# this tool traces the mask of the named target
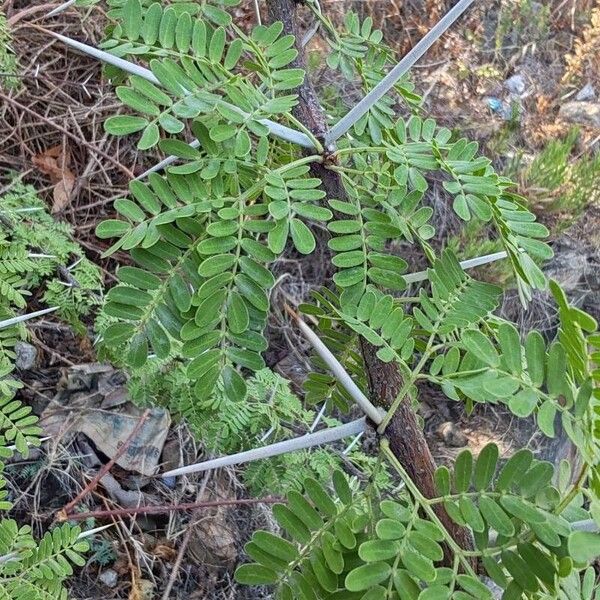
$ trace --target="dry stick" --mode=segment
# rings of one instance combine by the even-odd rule
[[[10,30],[22,19],[32,14],[39,12],[45,12],[49,9],[53,8],[57,10],[55,3],[50,3],[41,5],[29,7],[17,13],[12,16],[7,20],[7,24]]]
[[[390,448],[424,496],[430,498],[436,495],[434,476],[436,465],[409,398],[405,398],[392,417],[385,434],[390,443]],[[377,356],[378,348],[361,338],[361,349],[365,364],[371,400],[376,405],[387,409],[393,403],[403,386],[403,381],[397,363],[383,363]],[[319,139],[323,139],[327,131],[325,114],[319,103],[317,95],[308,77],[298,89],[299,103],[294,109],[294,116]],[[271,21],[282,21],[284,34],[294,34],[298,40],[297,4],[293,0],[266,0]],[[325,192],[328,198],[347,199],[347,193],[339,174],[327,168],[327,165],[314,163],[311,167],[313,175],[320,178]],[[438,509],[440,518],[454,539],[464,548],[472,548],[472,540],[468,529],[455,525],[441,505]],[[297,43],[298,57],[289,67],[305,68],[305,64],[302,50]],[[447,552],[446,563],[452,564],[452,559]],[[466,4],[461,0],[461,5]]]
[[[69,514],[64,520],[84,520],[90,518],[96,518],[115,517],[142,514],[162,514],[175,511],[188,510],[225,506],[263,504],[285,503],[287,499],[278,497],[266,497],[262,498],[237,499],[225,500],[219,500],[191,503],[186,503],[168,506],[158,505],[153,505],[107,510],[101,510]]]
[[[40,119],[45,123],[61,132],[68,137],[78,143],[81,144],[89,150],[101,156],[126,174],[129,179],[133,179],[134,175],[128,168],[121,164],[111,156],[103,151],[95,147],[91,144],[75,135],[62,126],[54,122],[24,105],[0,92],[0,98],[7,102],[12,104],[16,107]]]
[[[69,513],[87,494],[94,490],[102,478],[112,467],[118,459],[122,456],[142,427],[150,414],[150,409],[146,409],[136,425],[122,445],[115,454],[98,472],[79,494],[59,511],[57,516],[57,520],[62,521],[73,518]]]

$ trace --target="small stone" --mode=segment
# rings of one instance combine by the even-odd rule
[[[447,446],[456,447],[463,447],[467,445],[468,439],[465,434],[456,427],[450,420],[441,424],[438,428],[437,433]]]
[[[99,574],[99,580],[105,585],[110,588],[116,587],[118,580],[118,576],[117,572],[112,569],[108,569],[103,571]]]
[[[15,364],[18,369],[25,370],[31,369],[35,364],[38,352],[34,346],[28,343],[19,340],[15,345],[15,349],[16,357]]]
[[[175,476],[171,476],[167,477],[163,477],[162,479],[163,484],[170,489],[175,489],[177,481]]]
[[[600,128],[600,103],[596,103],[587,101],[572,101],[564,104],[560,107],[559,115],[564,121],[593,127]]]
[[[510,93],[515,94],[520,96],[524,93],[526,85],[524,79],[521,75],[517,74],[507,79],[504,84]]]
[[[577,101],[584,101],[593,100],[596,96],[596,92],[594,86],[590,83],[588,83],[577,93],[576,98]]]

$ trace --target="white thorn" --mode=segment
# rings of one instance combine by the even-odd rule
[[[271,426],[268,431],[264,433],[260,440],[261,443],[264,443],[269,436],[274,432],[275,428],[275,426]]]
[[[101,526],[81,532],[78,537],[78,540],[87,538],[111,527],[113,527],[114,523],[113,525],[112,523],[107,525]]]
[[[79,264],[80,264],[84,257],[81,257],[78,259],[69,266],[67,268],[68,271],[70,271],[74,268]]]
[[[22,322],[24,322],[38,317],[55,311],[59,309],[59,306],[53,307],[41,310],[11,318],[0,321],[0,329],[6,328]]]
[[[39,439],[39,442],[42,443],[51,439],[52,439],[51,436],[47,436]],[[5,447],[10,450],[16,451],[17,449],[16,445],[13,445]],[[28,446],[32,444],[28,443],[27,443]]]
[[[179,157],[175,156],[169,156],[135,178],[135,180],[141,180],[145,178],[150,174],[161,170],[165,168],[174,162],[178,160]],[[200,141],[196,139],[189,143],[189,146],[196,149],[200,146]]]
[[[131,74],[137,75],[161,87],[162,85],[156,76],[148,69],[109,53],[72,39],[57,33],[51,32],[51,35],[66,44],[84,53],[108,64],[111,64]],[[307,135],[301,132],[267,119],[259,119],[259,122],[268,128],[271,134],[284,140],[308,148],[314,148],[313,143]],[[236,111],[245,118],[250,116],[236,106],[222,101],[221,102],[229,108]]]
[[[326,408],[326,402],[324,402],[323,405],[320,410],[309,429],[309,432],[312,433],[316,428],[323,416]]]
[[[345,133],[382,97],[390,90],[400,77],[406,73],[417,61],[475,0],[461,0],[456,4],[442,18],[402,59],[375,87],[326,133],[325,138],[326,146],[334,142]]]
[[[349,452],[353,449],[360,439],[364,434],[364,432],[360,432],[352,441],[343,452],[342,454],[345,455],[349,454]]]
[[[232,455],[206,461],[171,470],[160,475],[161,478],[183,475],[228,466],[241,464],[292,452],[298,450],[329,443],[357,434],[366,428],[366,422],[365,417],[340,426],[326,429],[321,431],[296,438],[275,443],[271,445],[250,450]]]
[[[74,4],[77,0],[69,0],[55,8],[46,15],[47,18],[52,17],[64,11]]]
[[[344,368],[320,339],[304,321],[296,315],[294,315],[297,324],[304,335],[337,379],[363,411],[375,424],[380,424],[385,414],[382,410],[374,406],[357,386]]]
[[[45,209],[42,207],[26,207],[24,208],[16,209],[12,212],[19,213],[37,212],[42,211]]]
[[[506,251],[501,251],[496,253],[485,255],[462,261],[459,263],[462,269],[464,270],[472,268],[497,261],[505,258],[508,256]],[[426,280],[428,279],[428,271],[421,271],[415,273],[402,275],[407,284],[410,284]]]
[[[81,540],[91,536],[97,533],[107,529],[114,526],[112,523],[107,525],[102,526],[89,530],[83,531],[78,535],[77,540]],[[3,564],[12,560],[19,557],[19,552],[13,552],[0,557],[0,564]]]

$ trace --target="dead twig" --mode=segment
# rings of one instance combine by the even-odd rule
[[[55,3],[49,3],[36,6],[32,6],[25,9],[12,15],[7,21],[8,26],[12,28],[22,19],[36,13],[41,12],[46,12],[59,6]]]
[[[84,520],[90,518],[95,518],[116,517],[141,514],[162,514],[175,511],[193,510],[207,508],[225,506],[238,506],[260,504],[264,504],[285,503],[287,499],[279,497],[264,497],[262,498],[254,498],[223,500],[208,501],[193,503],[186,503],[168,506],[162,505],[151,505],[128,508],[121,508],[109,510],[102,510],[68,514],[63,520]],[[61,514],[65,511],[62,509]]]

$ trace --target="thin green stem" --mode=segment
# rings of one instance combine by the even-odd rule
[[[393,416],[411,387],[413,385],[424,366],[429,359],[432,352],[433,342],[437,330],[434,330],[430,336],[425,350],[419,362],[408,378],[405,381],[400,391],[390,407],[378,428],[378,433],[383,434]]]
[[[577,495],[580,492],[582,484],[584,483],[588,473],[589,465],[585,464],[582,468],[576,480],[569,491],[562,500],[559,504],[556,510],[556,514],[559,514],[564,511]]]
[[[386,438],[382,438],[380,444],[381,449],[392,466],[397,471],[416,502],[417,501],[429,518],[445,535],[445,541],[454,554],[460,561],[466,572],[473,577],[478,578],[475,572],[466,557],[465,552],[456,542],[449,533],[435,512],[431,505],[429,505],[424,497],[389,447],[389,442]]]
[[[382,146],[362,146],[358,147],[351,147],[343,148],[336,150],[333,154],[333,156],[338,156],[342,155],[362,152],[369,153],[382,153],[387,152],[390,148]]]
[[[323,154],[324,152],[324,148],[320,142],[307,127],[306,127],[295,117],[291,114],[286,114],[286,116],[289,120],[298,130],[302,132],[310,139],[314,146],[314,148],[318,153]]]

